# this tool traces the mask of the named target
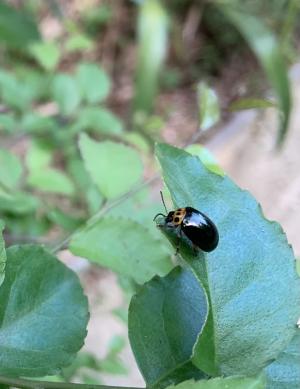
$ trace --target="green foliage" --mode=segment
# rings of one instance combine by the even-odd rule
[[[67,41],[66,42],[65,48],[67,52],[75,52],[85,50],[90,50],[92,49],[94,45],[92,40],[87,37],[86,35],[79,33],[78,33],[69,37]]]
[[[136,80],[134,106],[135,111],[141,111],[149,114],[153,108],[155,98],[158,88],[158,83],[159,77],[166,54],[167,48],[167,41],[168,23],[167,16],[162,4],[159,0],[146,0],[139,6],[138,27],[137,25],[138,35],[138,48],[139,48]]]
[[[98,103],[103,101],[108,95],[111,87],[110,80],[104,71],[98,66],[94,64],[83,63],[78,66],[77,72],[77,77],[80,90],[83,99],[90,103]]]
[[[5,71],[0,71],[0,95],[3,102],[10,106],[18,111],[24,111],[30,107],[34,97],[34,91],[31,85],[27,84],[20,84],[15,76]]]
[[[193,353],[193,347],[206,322],[208,310],[206,293],[191,271],[177,267],[164,278],[156,277],[143,286],[137,295],[132,298],[129,310],[129,337],[132,348],[139,367],[148,386],[163,385],[180,375],[180,381],[195,376],[199,376],[199,372],[189,363]]]
[[[30,51],[33,57],[38,63],[39,65],[47,71],[51,71],[55,69],[60,59],[60,51],[57,45],[53,42],[40,42],[34,44],[30,47]]]
[[[265,370],[267,381],[266,389],[295,389],[299,388],[300,384],[300,329],[297,329],[296,333],[287,347],[280,353],[275,362],[271,363]]]
[[[76,147],[77,135],[82,131],[109,137],[123,138],[123,124],[119,118],[99,103],[105,99],[110,89],[110,80],[100,66],[90,63],[82,63],[77,66],[73,75],[60,73],[43,74],[36,70],[30,70],[25,67],[14,73],[5,71],[0,71],[0,97],[3,103],[9,107],[9,113],[0,115],[0,131],[17,137],[26,135],[29,139],[24,158],[27,169],[21,169],[21,163],[15,155],[6,150],[0,150],[0,207],[1,217],[5,220],[8,232],[12,230],[13,236],[39,236],[45,233],[53,224],[58,223],[62,229],[69,231],[92,212],[98,210],[104,198],[93,183],[84,167],[78,171],[66,169],[71,165],[71,161],[80,159],[79,151]],[[123,187],[124,191],[140,178],[142,171],[141,161],[134,151],[125,146],[124,152],[133,155],[133,176],[128,175],[127,182]],[[46,55],[48,47],[46,43],[31,44],[30,54],[41,55],[44,61],[51,61],[44,66],[44,71],[53,71],[56,65]],[[78,200],[81,206],[74,218],[67,216],[63,208],[71,209],[69,204],[78,204]],[[49,195],[69,197],[69,203],[64,203],[63,207],[56,207],[57,196],[49,200]],[[46,114],[40,111],[44,101],[54,108],[54,113]],[[119,189],[115,187],[116,197],[121,189],[121,183]],[[109,151],[106,155],[110,162]],[[17,218],[21,214],[25,216]]]
[[[278,144],[282,143],[288,128],[291,105],[290,87],[287,72],[282,54],[278,42],[272,33],[264,24],[260,19],[250,14],[229,6],[221,6],[225,14],[239,31],[243,36],[257,57],[278,97],[278,106],[281,110],[280,123],[278,138]]]
[[[295,331],[295,325],[299,312],[297,302],[300,285],[295,269],[295,260],[292,251],[280,226],[276,223],[267,221],[263,216],[260,208],[251,195],[235,186],[229,178],[210,173],[201,163],[199,159],[175,148],[165,145],[157,145],[157,155],[163,170],[164,179],[170,191],[176,208],[189,205],[201,210],[215,221],[220,234],[220,242],[218,248],[203,259],[202,254],[198,257],[186,249],[182,254],[184,259],[193,270],[204,286],[210,302],[210,314],[205,328],[194,348],[193,363],[206,372],[212,375],[233,375],[237,374],[248,375],[256,374],[271,358],[276,358],[278,354],[290,341]],[[202,349],[208,350],[204,355]]]
[[[187,151],[191,154],[197,156],[206,168],[212,172],[219,175],[223,176],[226,174],[218,164],[214,157],[209,151],[208,149],[201,145],[197,144],[194,144],[187,147],[186,150]]]
[[[126,279],[128,297],[134,292],[129,311],[129,336],[136,359],[148,385],[158,384],[159,388],[179,382],[179,388],[295,388],[299,386],[299,337],[295,330],[299,284],[294,267],[294,257],[279,226],[265,220],[255,200],[232,183],[205,148],[196,144],[187,149],[195,156],[165,145],[158,146],[157,155],[175,206],[191,205],[207,213],[216,223],[220,231],[220,244],[213,253],[196,255],[184,238],[181,247],[182,260],[171,261],[172,248],[151,221],[163,205],[152,202],[148,190],[134,193],[143,175],[143,164],[152,171],[151,146],[153,137],[158,137],[165,120],[156,114],[151,116],[168,47],[172,47],[166,85],[197,85],[199,127],[206,131],[220,119],[220,108],[216,94],[203,80],[198,58],[189,65],[185,58],[180,58],[180,43],[169,41],[169,24],[174,37],[189,18],[189,9],[195,2],[147,0],[138,3],[138,52],[134,101],[134,132],[127,131],[121,119],[104,105],[112,88],[112,80],[102,67],[83,58],[70,73],[66,56],[71,51],[74,57],[82,58],[85,50],[98,49],[95,32],[105,39],[109,36],[109,21],[115,21],[114,6],[104,5],[83,14],[78,26],[71,22],[61,41],[41,41],[36,23],[23,7],[14,8],[5,2],[0,3],[0,41],[4,43],[0,75],[0,133],[14,137],[12,143],[21,141],[16,156],[3,145],[0,151],[0,215],[6,225],[5,234],[10,241],[42,238],[51,228],[59,234],[72,232],[71,251],[109,269]],[[58,373],[52,380],[68,380],[79,377],[84,382],[92,382],[94,377],[80,368],[122,375],[127,369],[117,356],[124,345],[124,339],[115,338],[102,360],[85,353],[76,354],[85,339],[88,314],[86,301],[76,276],[43,247],[32,245],[14,246],[6,250],[0,233],[0,322],[1,375],[35,376]],[[278,106],[282,113],[280,141],[286,133],[290,109],[289,85],[278,42],[273,32],[276,28],[261,17],[254,19],[255,7],[264,7],[258,2],[247,1],[243,10],[218,3],[204,5],[201,23],[197,28],[201,35],[212,23],[221,31],[214,40],[223,43],[212,50],[215,62],[224,63],[223,53],[233,51],[241,42],[240,33],[260,61],[278,97]],[[133,30],[126,28],[126,35],[111,44],[117,61],[131,38]],[[276,106],[271,102],[255,98],[237,102],[234,109]],[[165,226],[162,231],[174,246],[178,238]],[[27,9],[34,9],[38,18],[39,7],[26,4]],[[98,58],[96,50],[87,57]],[[287,43],[288,32],[284,32],[283,40]],[[205,49],[200,56],[207,58]],[[113,66],[115,75],[120,68]]]
[[[96,107],[85,107],[80,110],[76,122],[74,125],[76,132],[92,130],[97,133],[109,136],[110,135],[121,135],[123,131],[123,125],[120,119],[116,116],[110,111],[104,108]]]
[[[56,101],[59,106],[60,110],[62,114],[69,115],[74,113],[78,107],[80,103],[80,95],[79,88],[75,80],[70,76],[66,74],[59,74],[55,76],[53,82],[52,91],[54,100]]]
[[[43,143],[36,141],[32,141],[32,142],[27,152],[26,157],[26,165],[30,173],[32,173],[36,171],[40,171],[49,166],[50,163],[52,158],[51,152],[51,148],[44,143]]]
[[[256,378],[232,377],[222,378],[217,378],[211,379],[207,381],[201,380],[196,382],[193,380],[183,382],[175,386],[168,386],[168,389],[225,389],[223,388],[230,389],[265,389],[265,384],[264,379],[261,375],[260,377]]]
[[[58,169],[50,168],[45,169],[37,170],[33,172],[28,176],[27,181],[29,185],[33,187],[42,191],[45,191],[49,193],[55,193],[67,195],[72,195],[74,191],[74,186],[72,182],[67,175],[66,175]]]
[[[0,369],[1,375],[18,376],[39,376],[54,373],[71,362],[77,352],[81,347],[86,334],[86,328],[88,317],[87,302],[77,278],[74,273],[41,247],[32,245],[10,247],[7,251],[7,263],[5,273],[5,278],[0,290],[1,307],[0,312],[0,345],[2,360]]]
[[[11,6],[10,6],[3,1],[1,1],[0,6],[0,41],[6,45],[13,48],[23,48],[27,46],[31,43],[40,39],[40,36],[36,22],[26,13],[24,9],[18,11]]]
[[[165,247],[162,242],[153,237],[150,232],[142,225],[134,221],[125,219],[118,217],[109,216],[107,217],[102,217],[98,222],[75,235],[70,244],[71,251],[76,255],[82,256],[109,268],[118,273],[131,277],[138,283],[143,283],[147,281],[156,274],[165,275],[172,267],[169,256],[169,252]]]
[[[74,360],[72,364],[66,368],[64,368],[61,374],[56,378],[60,381],[71,382],[76,378],[81,378],[82,382],[89,383],[86,378],[92,379],[92,373],[100,372],[112,374],[117,375],[123,375],[127,373],[127,369],[119,358],[119,354],[125,346],[125,342],[123,337],[119,336],[114,336],[110,341],[108,345],[108,349],[106,354],[104,358],[98,358],[92,354],[87,352],[80,352]],[[97,378],[94,383],[99,383]],[[91,374],[86,373],[88,368],[88,370]]]
[[[220,120],[220,110],[218,98],[214,90],[210,88],[204,82],[198,83],[197,89],[199,109],[200,127],[201,130],[207,130],[214,125]]]
[[[247,98],[243,98],[245,99],[240,99],[234,102],[229,106],[229,110],[234,111],[244,110],[249,109],[263,109],[273,107],[273,108],[277,106],[274,102],[267,100],[263,99]]]
[[[139,155],[133,149],[118,143],[107,141],[99,143],[94,141],[85,134],[82,134],[79,141],[79,146],[86,169],[89,173],[92,179],[106,199],[110,199],[115,198],[129,191],[135,183],[137,183],[141,177],[142,173],[142,164]]]
[[[0,221],[0,286],[1,286],[4,280],[5,275],[5,271],[6,257],[5,244],[3,239],[2,232],[4,228],[4,226],[1,220]]]
[[[1,186],[10,190],[15,189],[18,185],[23,171],[21,163],[15,155],[4,149],[0,149],[0,186]]]
[[[26,214],[33,212],[36,210],[39,204],[39,200],[35,197],[27,193],[14,191],[10,193],[2,192],[0,188],[0,210],[5,211],[19,215]]]

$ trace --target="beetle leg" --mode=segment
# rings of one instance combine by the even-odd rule
[[[177,256],[179,252],[181,240],[182,238],[182,230],[180,226],[179,230],[179,234],[177,243],[176,247],[175,256]]]

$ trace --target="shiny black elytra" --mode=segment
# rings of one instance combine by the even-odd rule
[[[165,225],[170,228],[175,229],[179,237],[176,253],[178,252],[181,238],[183,234],[190,240],[193,246],[207,252],[211,252],[217,247],[219,240],[219,236],[218,231],[214,223],[203,213],[191,207],[180,208],[174,211],[168,212],[161,192],[160,191],[163,204],[166,210],[167,216],[159,213],[154,217],[154,221],[159,216],[163,216]]]

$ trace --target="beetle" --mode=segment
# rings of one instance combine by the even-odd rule
[[[178,237],[178,243],[176,253],[177,254],[179,250],[180,241],[183,235],[191,242],[194,248],[202,249],[202,251],[209,252],[213,251],[217,247],[219,240],[219,234],[216,226],[208,216],[194,208],[189,206],[168,212],[163,197],[162,192],[160,192],[162,201],[167,214],[158,213],[153,220],[155,221],[158,216],[164,217],[164,224],[157,224],[158,228],[165,226],[170,228],[175,231]]]

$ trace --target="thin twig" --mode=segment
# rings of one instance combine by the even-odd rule
[[[150,184],[155,181],[160,177],[158,173],[133,189],[129,192],[120,197],[114,201],[107,204],[103,207],[95,214],[90,218],[81,226],[65,238],[51,250],[54,254],[55,253],[66,246],[75,234],[76,234],[88,227],[94,226],[100,219],[102,217],[109,211],[117,206]]]
[[[0,376],[0,383],[12,387],[28,389],[77,389],[75,388],[82,389],[146,389],[141,387],[130,387],[118,386],[96,385],[79,384],[73,383],[68,383],[54,382],[42,381],[23,379],[6,377],[4,376]]]

